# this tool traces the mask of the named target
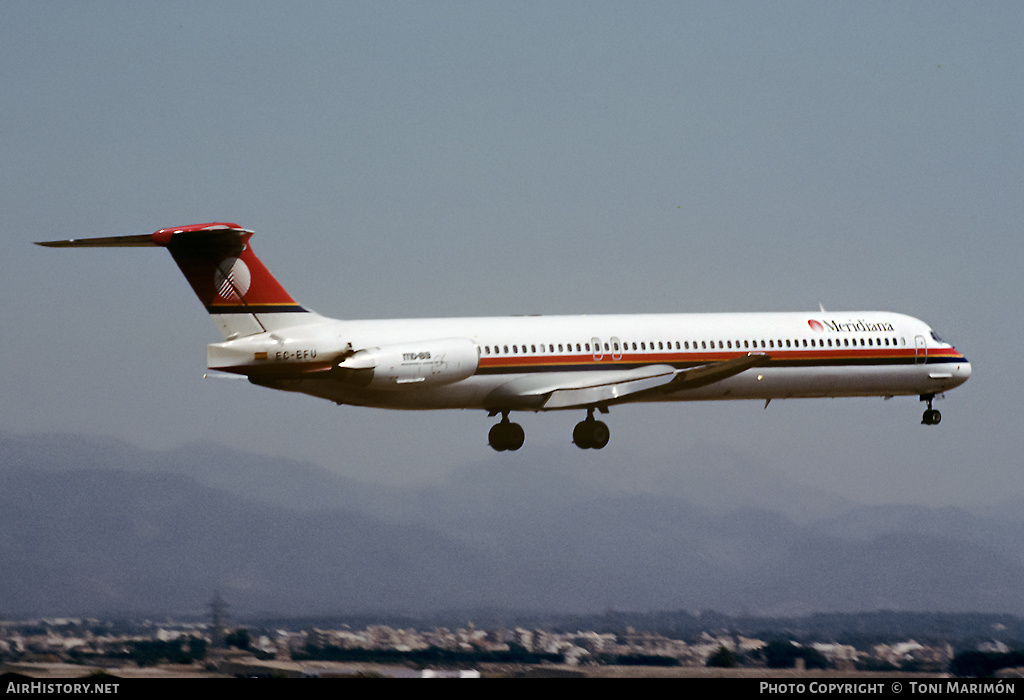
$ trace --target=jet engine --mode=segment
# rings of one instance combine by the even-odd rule
[[[454,383],[472,376],[479,365],[479,347],[471,340],[464,338],[450,338],[367,348],[354,352],[332,368],[331,375],[343,382],[361,388],[388,390],[403,390]]]

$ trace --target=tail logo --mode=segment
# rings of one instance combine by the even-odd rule
[[[230,257],[224,259],[217,267],[215,273],[215,285],[218,297],[230,301],[239,301],[249,289],[251,282],[251,275],[248,267],[241,259]]]

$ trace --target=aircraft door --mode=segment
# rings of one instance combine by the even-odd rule
[[[917,335],[915,338],[915,363],[918,364],[926,363],[927,359],[927,343],[926,338],[922,335]]]
[[[612,360],[617,361],[621,360],[622,356],[622,345],[618,337],[613,337],[609,340],[611,341],[611,346]]]
[[[593,347],[593,361],[602,361],[604,354],[602,347],[600,338],[596,337],[593,337],[591,342]]]

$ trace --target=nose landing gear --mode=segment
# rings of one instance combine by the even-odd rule
[[[923,414],[921,423],[925,425],[937,425],[941,420],[941,414],[939,411],[932,408],[932,402],[935,397],[934,393],[920,396],[920,400],[927,402],[927,408]]]

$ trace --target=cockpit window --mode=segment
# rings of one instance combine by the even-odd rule
[[[936,331],[930,331],[930,334],[933,339],[934,340],[938,343],[943,343],[946,342],[942,340],[935,332]]]

